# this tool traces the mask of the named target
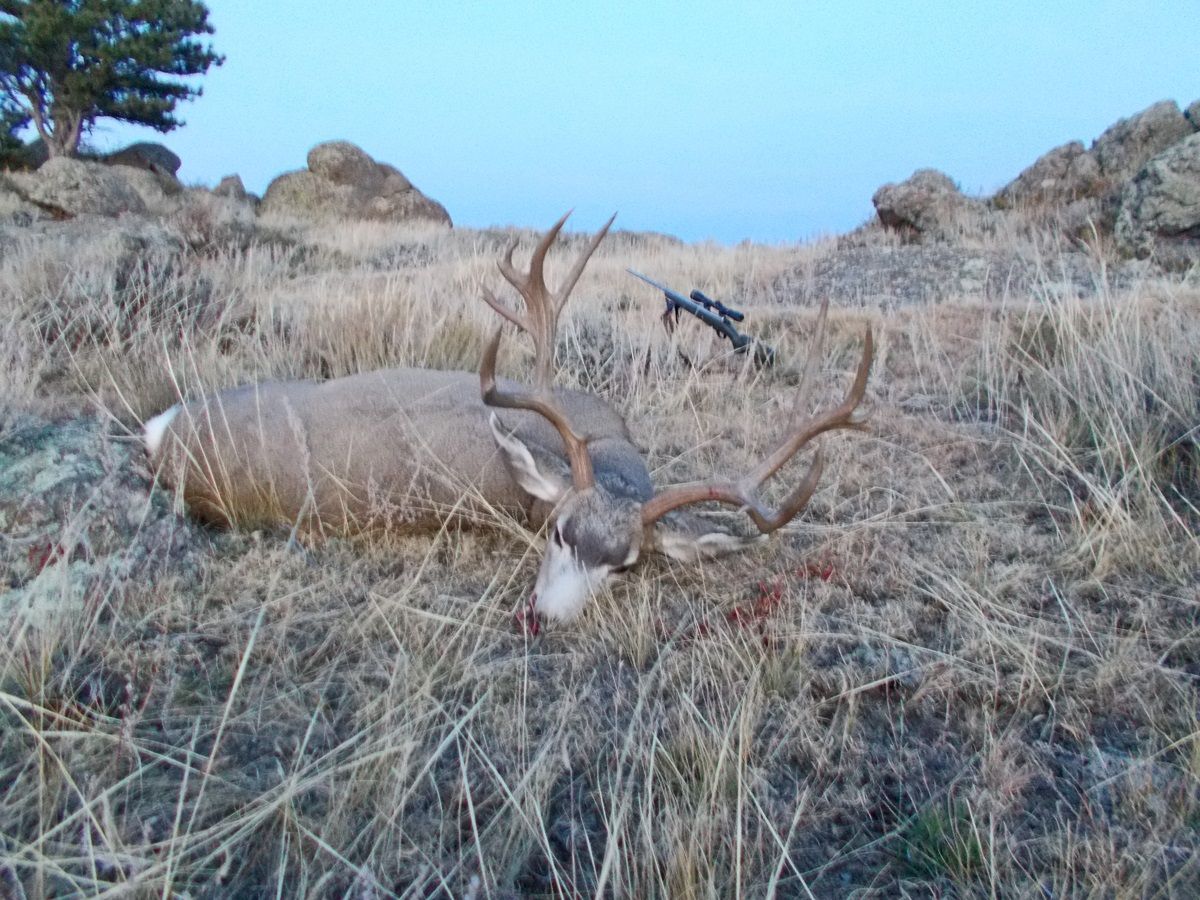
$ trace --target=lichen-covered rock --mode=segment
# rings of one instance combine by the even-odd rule
[[[383,175],[378,164],[367,154],[357,146],[347,141],[331,141],[316,145],[307,154],[307,163],[310,172],[319,177],[336,184],[356,186],[366,190],[372,190],[382,181]]]
[[[175,514],[166,498],[150,493],[151,481],[140,442],[131,441],[94,417],[53,419],[31,412],[0,408],[0,530],[6,537],[0,544],[0,567],[9,590],[0,596],[0,628],[13,635],[22,627],[40,628],[76,616],[116,595],[122,585],[151,582],[157,576],[195,562],[209,550],[203,532]]]
[[[418,191],[401,172],[390,165],[378,163],[354,144],[343,141],[334,141],[316,145],[308,155],[308,168],[280,175],[268,187],[261,204],[261,212],[283,214],[312,220],[355,219],[390,221],[428,220],[449,225],[451,220],[444,207]]]
[[[261,210],[264,214],[278,213],[313,220],[350,217],[353,213],[354,200],[352,187],[333,183],[307,170],[299,170],[280,175],[269,184],[262,201]]]
[[[138,191],[114,168],[98,163],[64,157],[56,157],[49,160],[34,173],[14,173],[10,176],[34,200],[72,215],[88,214],[114,217],[125,213],[146,214],[147,208]]]
[[[1200,132],[1182,140],[1155,157],[1126,185],[1122,193],[1116,227],[1118,246],[1126,253],[1141,257],[1153,254],[1172,267],[1186,266],[1200,260]]]
[[[872,198],[879,219],[885,228],[898,231],[911,238],[950,238],[983,230],[987,225],[988,212],[983,203],[962,194],[955,183],[942,172],[932,169],[920,169],[904,182],[887,184],[878,189]]]
[[[1002,207],[1049,204],[1067,204],[1082,198],[1094,196],[1102,187],[1100,167],[1095,157],[1086,150],[1081,142],[1074,141],[1052,149],[1024,170],[1011,182],[998,192],[994,200],[995,205]]]
[[[1173,99],[1157,103],[1131,117],[1120,120],[1104,131],[1093,143],[1091,153],[1099,164],[1101,175],[1111,183],[1123,181],[1134,176],[1149,160],[1192,133],[1194,129]]]

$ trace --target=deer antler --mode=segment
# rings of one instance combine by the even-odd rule
[[[589,259],[615,220],[615,214],[598,232],[578,259],[557,293],[552,294],[545,284],[543,267],[546,255],[569,216],[569,211],[559,219],[538,243],[532,254],[528,273],[518,273],[511,260],[518,241],[512,241],[498,264],[502,275],[523,297],[526,307],[524,316],[509,309],[487,287],[483,287],[483,298],[488,305],[504,318],[529,334],[535,345],[535,367],[534,384],[531,391],[501,392],[496,384],[495,369],[503,327],[498,328],[485,349],[480,366],[480,383],[484,403],[495,407],[531,410],[540,414],[556,427],[563,440],[571,469],[574,486],[578,491],[593,486],[595,481],[590,458],[586,448],[587,438],[575,432],[553,390],[554,346],[558,317]]]
[[[819,435],[832,430],[865,428],[864,421],[853,416],[863,398],[873,357],[873,338],[869,325],[864,338],[863,354],[854,380],[842,403],[818,416],[803,420],[794,425],[777,449],[738,482],[704,481],[677,486],[658,493],[641,507],[643,526],[649,526],[667,513],[681,506],[702,501],[712,501],[743,507],[762,534],[767,534],[785,525],[807,505],[816,488],[823,470],[823,461],[818,448],[807,474],[790,496],[773,512],[756,495],[757,489],[801,449]],[[819,316],[818,334],[822,333],[828,302],[822,304]],[[820,346],[814,348],[814,357]]]

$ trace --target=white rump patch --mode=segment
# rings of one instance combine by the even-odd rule
[[[152,458],[157,456],[163,442],[167,430],[174,418],[181,410],[180,404],[175,404],[165,411],[146,421],[143,426],[143,436],[148,453]]]

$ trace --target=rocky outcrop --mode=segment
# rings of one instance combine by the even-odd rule
[[[1171,267],[1186,265],[1200,257],[1200,133],[1193,133],[1150,160],[1122,191],[1115,233],[1119,247],[1125,252],[1139,257],[1154,256]]]
[[[1108,127],[1087,149],[1081,141],[1072,141],[1048,151],[986,202],[963,196],[948,176],[934,170],[920,170],[905,182],[883,186],[873,197],[880,225],[900,232],[911,242],[949,241],[992,232],[1004,222],[1017,229],[1041,228],[1064,237],[1067,243],[1115,235],[1121,252],[1177,268],[1200,262],[1200,166],[1197,162],[1197,141],[1200,137],[1200,99],[1181,111],[1178,103],[1167,99]]]
[[[343,141],[332,141],[313,146],[307,157],[308,170],[315,175],[332,183],[368,188],[377,186],[383,176],[380,165],[354,144]],[[411,183],[401,175],[397,190],[411,189]]]
[[[1100,167],[1094,155],[1088,152],[1078,140],[1053,149],[1041,157],[997,193],[993,201],[996,206],[1002,208],[1026,205],[1065,204],[1096,195],[1102,184]]]
[[[965,196],[948,176],[934,169],[921,169],[903,182],[885,185],[877,190],[872,198],[879,220],[886,228],[898,231],[907,237],[915,239],[927,237],[948,238],[967,232],[978,231],[985,226],[988,212],[982,202]]]
[[[1174,100],[1167,100],[1155,104],[1133,116],[1118,121],[1103,132],[1093,143],[1091,151],[1104,178],[1110,183],[1122,182],[1132,177],[1155,156],[1195,131]]]
[[[1192,128],[1194,132],[1200,132],[1200,98],[1188,106],[1183,112],[1183,116]]]
[[[113,217],[124,214],[147,214],[147,206],[135,188],[117,170],[99,163],[64,157],[57,157],[49,160],[34,173],[12,173],[11,179],[27,196],[29,200],[46,208],[61,210],[63,214],[72,216],[87,214]]]
[[[360,219],[385,221],[428,220],[449,225],[451,221],[445,207],[420,193],[400,171],[389,165],[377,162],[355,145],[343,140],[319,144],[308,153],[308,169],[283,174],[271,182],[262,200],[261,211],[317,220],[342,219]]]
[[[1098,275],[1093,259],[1080,252],[1062,252],[1050,267],[1009,241],[967,243],[935,242],[899,244],[882,238],[878,231],[862,230],[839,239],[827,252],[818,253],[773,278],[767,296],[775,302],[816,306],[826,300],[839,309],[862,307],[883,309],[943,302],[1008,302],[1033,295],[1048,298],[1094,297],[1102,291],[1126,287],[1144,277],[1145,265],[1137,262],[1124,263]]]

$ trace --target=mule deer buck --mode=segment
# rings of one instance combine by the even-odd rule
[[[863,426],[855,412],[863,398],[873,354],[870,328],[852,386],[837,407],[791,424],[781,442],[758,466],[740,479],[697,482],[656,491],[620,413],[597,395],[554,387],[554,348],[559,316],[583,269],[611,225],[612,219],[592,238],[555,294],[545,284],[544,261],[566,220],[566,214],[539,240],[525,274],[513,267],[514,240],[499,263],[500,272],[524,299],[524,312],[513,311],[485,287],[482,298],[497,314],[531,336],[536,354],[531,388],[495,376],[503,322],[485,347],[478,374],[401,367],[324,381],[269,382],[223,391],[202,400],[176,405],[145,423],[144,436],[151,459],[167,484],[179,488],[194,514],[230,524],[274,520],[308,528],[362,529],[374,527],[437,528],[451,516],[471,522],[487,507],[524,513],[533,528],[552,523],[549,541],[529,604],[517,618],[536,634],[540,617],[570,620],[611,573],[630,568],[648,549],[690,562],[736,549],[751,541],[720,532],[702,533],[680,507],[709,500],[742,508],[764,536],[787,524],[809,503],[823,470],[819,449],[802,481],[777,509],[768,509],[755,492],[801,449],[823,432]]]

